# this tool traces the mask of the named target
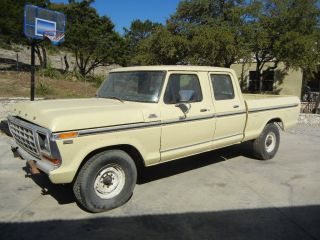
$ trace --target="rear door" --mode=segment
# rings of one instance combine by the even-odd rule
[[[214,143],[215,147],[236,143],[241,141],[243,137],[243,133],[245,125],[246,117],[246,107],[242,97],[241,92],[237,83],[235,83],[235,79],[233,75],[227,72],[210,72],[209,75],[213,97],[213,102],[215,110],[216,122],[216,128],[214,134]]]

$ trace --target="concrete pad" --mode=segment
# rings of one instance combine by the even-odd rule
[[[96,239],[100,238],[113,239],[277,239],[320,239],[320,156],[320,129],[300,127],[282,135],[279,151],[274,159],[267,161],[258,161],[250,156],[250,144],[242,144],[144,169],[141,173],[133,197],[124,206],[108,212],[96,214],[87,213],[77,206],[70,185],[52,185],[45,175],[29,177],[25,168],[25,162],[19,159],[14,159],[9,146],[9,137],[0,134],[0,239],[33,239],[37,238],[56,239]]]

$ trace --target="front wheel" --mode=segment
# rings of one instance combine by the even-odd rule
[[[137,172],[135,164],[131,157],[126,152],[119,150],[109,150],[93,156],[87,161],[81,169],[73,185],[73,190],[78,203],[86,210],[92,212],[101,212],[115,208],[124,204],[131,196],[136,183],[137,176]]]
[[[279,128],[274,124],[276,123],[270,123],[268,124],[267,124],[262,132],[258,138],[253,141],[253,152],[256,157],[261,160],[268,160],[273,158],[277,152],[279,147],[280,139],[280,135]]]

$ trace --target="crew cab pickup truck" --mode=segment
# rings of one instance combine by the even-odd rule
[[[235,71],[225,68],[190,66],[143,66],[119,68],[111,71],[99,89],[95,98],[84,99],[48,100],[20,103],[13,106],[8,117],[9,128],[13,137],[12,150],[28,161],[32,172],[45,172],[53,184],[72,183],[74,193],[78,202],[88,211],[99,212],[117,207],[125,203],[133,193],[137,178],[137,166],[150,166],[251,140],[254,157],[264,160],[273,159],[278,149],[280,140],[279,129],[286,130],[296,124],[300,107],[299,97],[270,95],[242,95]]]

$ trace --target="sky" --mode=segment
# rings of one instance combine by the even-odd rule
[[[174,13],[178,4],[179,0],[97,0],[91,5],[96,8],[100,16],[101,15],[106,15],[111,18],[112,22],[115,24],[115,29],[122,35],[124,27],[129,28],[132,21],[137,19],[144,20],[148,19],[154,22],[165,23],[166,19],[170,17],[170,15]],[[67,3],[67,0],[51,0],[51,2],[63,3]]]

